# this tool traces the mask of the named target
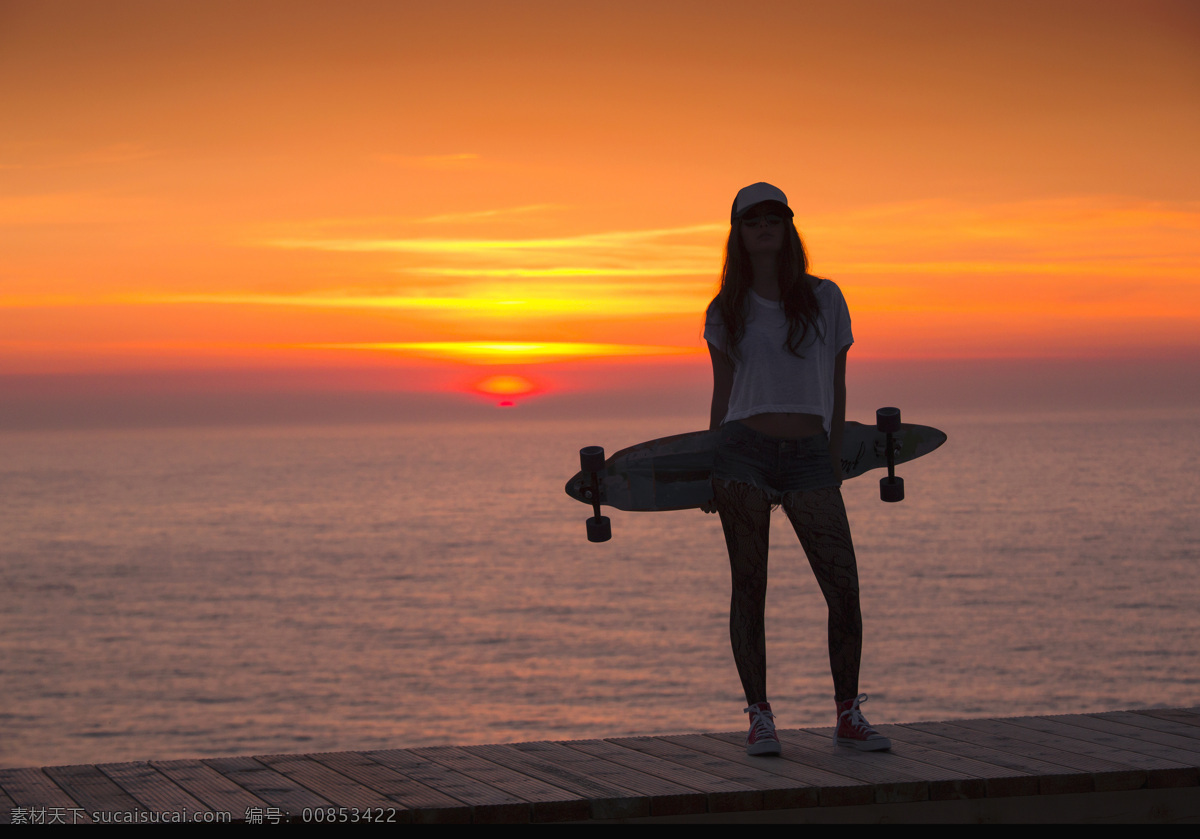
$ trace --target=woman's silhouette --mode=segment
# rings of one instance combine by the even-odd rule
[[[873,730],[859,711],[858,679],[862,636],[857,567],[841,490],[840,452],[845,413],[845,372],[847,352],[853,340],[848,309],[836,284],[809,274],[807,258],[784,193],[770,184],[757,183],[740,190],[734,200],[720,291],[707,309],[705,335],[710,349],[714,378],[710,428],[722,430],[713,470],[714,501],[703,509],[720,513],[731,564],[732,586],[730,633],[735,660],[750,713],[749,754],[779,754],[780,748],[766,691],[765,612],[770,514],[774,505],[781,505],[795,530],[828,604],[828,644],[837,708],[835,742],[864,750],[889,749],[891,742]]]

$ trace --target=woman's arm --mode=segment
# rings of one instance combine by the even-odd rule
[[[715,430],[720,427],[727,412],[733,384],[733,364],[727,355],[710,344],[708,344],[713,370],[713,393],[710,414],[710,430]]]
[[[709,350],[712,362],[714,386],[710,414],[710,430],[718,429],[728,411],[729,400],[731,395],[733,379],[733,366],[729,357],[709,343]],[[711,500],[699,507],[706,513],[716,512],[715,500]]]
[[[841,455],[845,418],[846,402],[846,384],[845,380],[848,346],[837,355],[835,362],[834,393],[834,401],[829,438],[830,442],[830,451],[835,474],[840,482],[842,480]]]

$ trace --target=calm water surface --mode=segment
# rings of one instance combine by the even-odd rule
[[[609,450],[694,427],[694,419],[610,423],[507,420],[490,425],[23,433],[0,436],[2,688],[0,766],[558,739],[741,728],[743,703],[727,640],[728,570],[718,519],[695,511],[654,514],[613,513],[614,541],[595,546],[584,539],[585,509],[562,494],[582,444],[601,443]],[[866,634],[862,683],[873,722],[1188,705],[1200,703],[1200,484],[1194,476],[1200,448],[1195,414],[1146,417],[1086,415],[937,420],[951,437],[942,451],[901,468],[909,497],[899,506],[878,502],[876,472],[844,485],[862,576]],[[833,713],[822,598],[782,513],[776,513],[768,610],[770,694],[782,726],[826,725]]]

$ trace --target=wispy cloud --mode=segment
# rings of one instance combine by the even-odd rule
[[[464,268],[418,267],[406,270],[405,273],[434,276],[480,278],[518,278],[581,277],[601,276],[616,277],[683,276],[694,276],[698,273],[698,267],[693,264],[674,267],[664,266],[653,266],[632,268],[600,267],[508,268]]]
[[[454,239],[432,238],[358,239],[279,239],[263,242],[267,246],[289,249],[307,249],[342,252],[422,253],[462,255],[479,253],[556,251],[562,253],[585,251],[620,251],[670,237],[714,232],[728,229],[728,225],[707,224],[673,228],[599,233],[562,237],[527,239]],[[709,249],[708,254],[711,262],[712,255]]]
[[[573,342],[520,343],[514,342],[415,342],[411,343],[381,343],[313,344],[303,346],[310,349],[335,349],[362,350],[391,353],[405,356],[483,364],[541,363],[588,358],[608,358],[626,356],[669,356],[694,355],[703,351],[699,347]]]
[[[1200,316],[1200,203],[1170,204],[1107,197],[980,206],[934,201],[872,207],[814,218],[804,228],[818,271],[842,282],[857,311],[937,311],[1004,315],[1058,308],[1068,317],[1111,317],[1117,310],[1161,317]],[[556,317],[677,315],[700,312],[715,289],[724,223],[613,231],[537,238],[296,236],[267,239],[269,248],[394,256],[394,263],[372,265],[373,275],[354,275],[356,287],[264,293],[231,289],[219,292],[123,295],[116,303],[138,305],[208,305],[396,310],[418,319],[519,320],[524,326],[553,325]],[[7,296],[8,306],[73,305],[62,295]],[[479,211],[483,219],[549,205]]]
[[[97,295],[50,293],[25,293],[0,295],[0,307],[12,309],[105,306],[169,306],[212,305],[242,307],[286,307],[312,309],[383,309],[420,315],[477,318],[490,321],[537,320],[602,313],[606,316],[694,313],[703,309],[710,289],[668,284],[643,284],[632,290],[621,284],[590,281],[583,284],[537,284],[527,285],[472,283],[455,288],[457,295],[431,294],[423,289],[410,289],[403,293],[349,294],[315,293],[272,294],[239,292],[211,293],[130,293]]]
[[[228,355],[298,351],[341,351],[380,353],[401,357],[485,365],[528,364],[599,358],[640,357],[683,357],[705,352],[701,347],[635,344],[577,342],[496,342],[474,341],[326,343],[307,343],[194,340],[137,340],[119,339],[83,342],[38,340],[0,340],[0,351],[38,352],[107,353],[223,354]]]
[[[448,238],[430,237],[390,238],[277,238],[266,243],[272,248],[317,250],[331,253],[396,255],[397,264],[388,270],[401,277],[396,293],[380,295],[375,304],[357,297],[298,299],[294,305],[309,305],[318,299],[333,305],[382,305],[425,312],[458,311],[485,317],[550,317],[569,314],[602,313],[613,316],[688,313],[702,311],[716,285],[720,239],[727,225],[707,224],[656,229],[615,231],[542,238]]]
[[[838,270],[857,274],[896,275],[1015,275],[1109,276],[1115,278],[1143,278],[1152,272],[1157,278],[1172,277],[1196,279],[1198,266],[1196,262],[1149,256],[1138,256],[1117,261],[1097,259],[1065,261],[1041,261],[1037,262],[989,260],[962,261],[964,260],[865,262],[841,261],[837,262]]]
[[[380,232],[410,229],[414,226],[426,229],[440,225],[469,225],[471,229],[478,229],[492,223],[502,224],[511,222],[545,224],[549,222],[542,216],[549,216],[563,209],[563,204],[533,204],[430,215],[388,215],[321,217],[264,224],[259,229],[268,232],[246,236],[241,243],[255,248],[277,241],[317,242],[329,240],[334,242],[360,240],[374,241],[382,238]],[[286,236],[277,235],[279,230],[287,230]],[[331,231],[337,231],[335,236],[329,236]]]
[[[430,224],[438,224],[442,223],[457,224],[465,222],[473,222],[505,219],[518,216],[561,209],[563,205],[549,204],[536,204],[515,207],[442,214],[415,219],[415,223]]]
[[[1200,202],[1159,202],[1107,196],[1085,197],[975,205],[949,201],[929,201],[877,206],[815,218],[802,226],[802,232],[824,250],[835,250],[848,262],[930,265],[969,261],[975,264],[1009,264],[1019,271],[1025,266],[1060,265],[1056,270],[1071,270],[1071,265],[1142,263],[1150,259],[1195,261],[1200,250]]]
[[[544,319],[559,315],[603,314],[609,316],[688,313],[700,311],[707,302],[707,289],[691,294],[674,287],[660,287],[631,293],[626,287],[610,284],[590,284],[582,286],[542,286],[502,288],[470,287],[460,296],[409,294],[343,295],[267,294],[228,294],[124,295],[121,302],[148,305],[178,305],[182,304],[350,309],[385,309],[404,312],[488,319]]]

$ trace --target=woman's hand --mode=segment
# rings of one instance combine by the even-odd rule
[[[709,514],[717,512],[715,497],[710,499],[706,502],[700,505],[700,509],[707,514]]]

